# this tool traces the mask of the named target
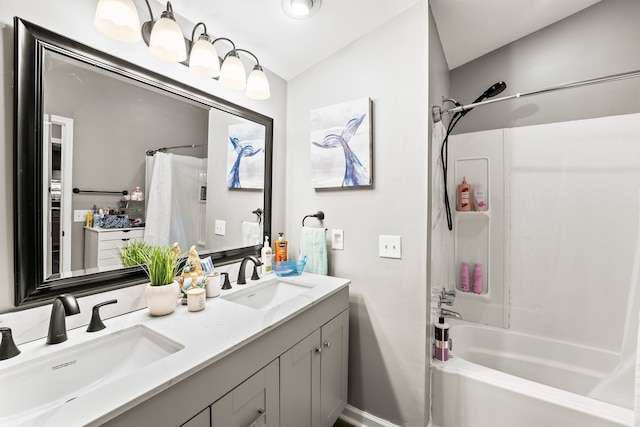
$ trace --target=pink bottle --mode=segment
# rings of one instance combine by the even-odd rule
[[[464,292],[469,292],[470,290],[469,273],[469,266],[467,262],[463,262],[461,267],[460,280],[460,290]]]
[[[483,290],[483,276],[482,265],[480,264],[475,264],[474,268],[473,279],[473,292],[477,294],[481,294]]]

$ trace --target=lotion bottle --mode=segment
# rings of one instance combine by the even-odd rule
[[[448,361],[449,357],[449,325],[444,322],[444,317],[439,317],[438,323],[435,324],[435,349],[434,356],[436,360],[443,361]]]
[[[284,238],[281,231],[278,238],[275,243],[275,262],[287,261],[288,243]]]
[[[466,181],[466,177],[463,177],[462,183],[458,185],[457,204],[457,211],[471,211],[471,202],[470,185]]]
[[[263,267],[262,270],[263,274],[270,274],[273,272],[272,265],[272,250],[269,244],[269,237],[265,236],[264,246],[261,250],[261,255]]]

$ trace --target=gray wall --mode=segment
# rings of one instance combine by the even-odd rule
[[[293,256],[299,251],[300,222],[305,215],[322,209],[325,213],[324,227],[344,230],[344,250],[330,250],[330,274],[351,279],[350,295],[349,404],[400,426],[426,426],[428,416],[425,411],[427,366],[426,354],[427,298],[426,266],[427,254],[427,149],[428,127],[427,69],[428,9],[426,2],[420,2],[401,15],[338,52],[289,82],[288,99],[287,166],[287,237]],[[315,191],[311,186],[309,115],[311,110],[370,96],[373,102],[374,189]],[[402,235],[402,259],[379,258],[378,253],[378,235]],[[309,219],[307,225],[318,226],[316,219]]]
[[[464,104],[471,102],[493,83],[502,80],[509,86],[501,96],[536,90],[562,83],[590,79],[623,72],[640,70],[640,2],[633,0],[605,0],[559,22],[453,70],[451,74],[451,97]],[[623,114],[640,111],[640,78],[560,91],[542,95],[522,98],[476,108],[462,119],[455,128],[454,133],[459,133]]]

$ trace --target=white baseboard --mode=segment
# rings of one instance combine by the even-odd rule
[[[400,427],[396,425],[380,418],[349,405],[347,405],[339,418],[357,427]]]

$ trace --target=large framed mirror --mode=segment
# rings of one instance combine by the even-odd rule
[[[265,235],[271,235],[271,199],[273,119],[81,44],[16,17],[14,21],[15,38],[14,134],[15,306],[37,304],[64,292],[84,295],[145,282],[147,277],[140,267],[123,267],[118,256],[120,245],[131,240],[144,240],[154,244],[170,244],[178,242],[183,253],[194,245],[201,256],[211,256],[215,265],[223,265],[258,253]],[[87,212],[102,214],[102,224],[87,221]]]

